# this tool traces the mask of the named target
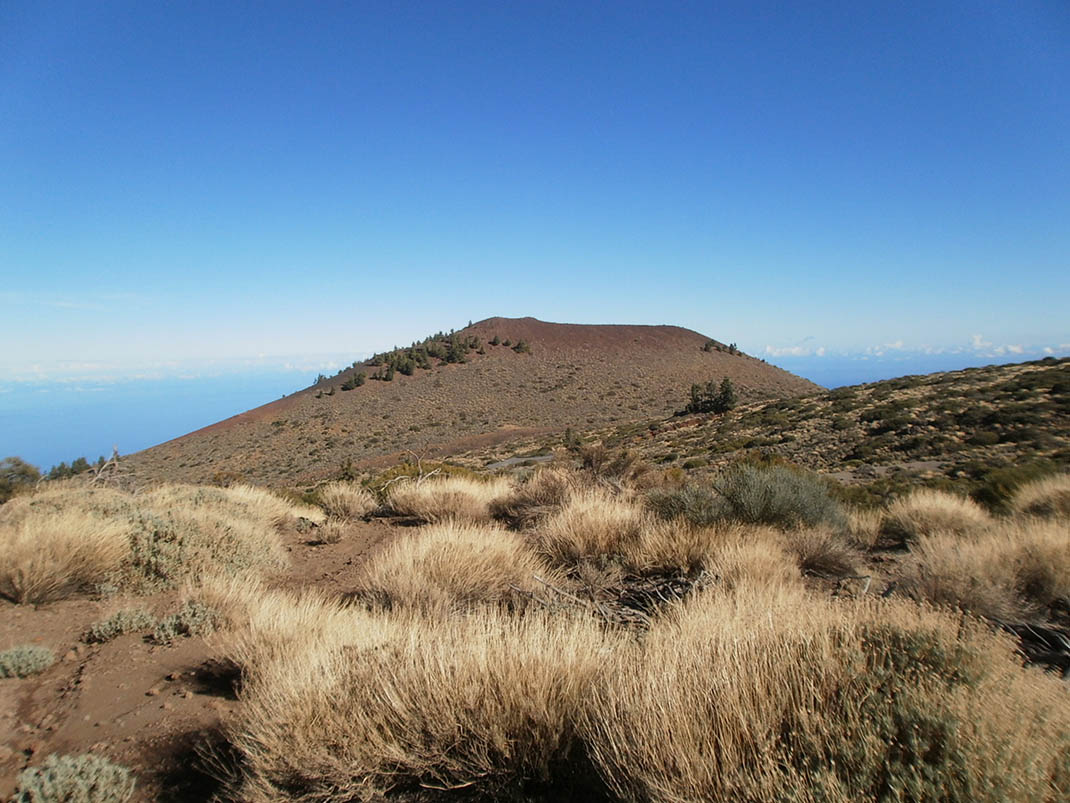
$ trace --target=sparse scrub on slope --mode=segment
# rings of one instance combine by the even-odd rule
[[[967,498],[935,490],[922,489],[913,492],[889,505],[882,519],[881,534],[895,543],[902,544],[910,543],[922,536],[938,533],[949,533],[961,536],[978,532],[991,525],[992,519],[978,504]]]
[[[1016,492],[1011,502],[1011,509],[1018,514],[1045,517],[1057,517],[1066,518],[1070,517],[1070,474],[1059,474],[1038,479],[1021,486]]]
[[[523,592],[541,591],[542,586],[534,577],[553,583],[560,582],[558,576],[535,554],[522,536],[497,526],[450,521],[422,528],[409,537],[398,540],[390,549],[377,556],[366,568],[355,597],[384,608],[413,608],[443,614],[465,610],[476,604],[518,604],[525,601]]]
[[[491,507],[494,502],[508,495],[513,487],[507,478],[491,478],[484,480],[459,476],[447,476],[397,482],[387,490],[387,503],[397,514],[415,517],[428,522],[437,522],[452,518],[472,522],[489,522],[491,518]]]

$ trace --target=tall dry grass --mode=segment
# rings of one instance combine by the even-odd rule
[[[492,609],[459,618],[379,617],[356,611],[333,611],[333,623],[323,638],[304,638],[281,649],[263,649],[261,632],[251,631],[235,653],[246,668],[239,711],[228,727],[231,741],[241,756],[244,772],[234,796],[244,800],[301,800],[376,799],[389,795],[458,788],[494,800],[527,781],[578,780],[569,771],[580,764],[575,721],[606,660],[624,637],[605,632],[592,619],[532,612],[518,618]]]
[[[38,512],[18,517],[17,521],[0,523],[0,594],[18,603],[40,603],[65,597],[85,587],[105,581],[117,572],[128,550],[127,530],[121,522],[110,520],[99,515],[81,511],[56,511],[46,508]]]
[[[1070,707],[1058,680],[1021,669],[1011,645],[977,626],[907,602],[847,603],[809,596],[798,588],[743,584],[733,593],[710,592],[694,598],[652,629],[643,641],[615,653],[583,716],[582,734],[609,787],[623,800],[679,802],[699,800],[800,801],[915,800],[986,801],[1062,799],[1069,790],[1066,760],[1070,752]]]
[[[981,616],[1004,621],[1015,621],[1045,613],[1048,607],[1057,600],[1070,600],[1070,525],[1065,521],[1026,520],[1008,521],[967,539],[955,534],[939,533],[920,537],[900,569],[903,590],[920,599],[936,604],[954,606]]]
[[[289,503],[264,490],[241,485],[228,489],[170,484],[139,494],[64,482],[5,504],[0,519],[0,592],[19,601],[46,601],[70,595],[85,586],[106,581],[133,591],[150,591],[175,585],[213,570],[240,573],[274,570],[286,565],[286,555],[277,530],[302,515],[323,518],[321,512]]]
[[[887,507],[881,522],[881,535],[899,543],[909,543],[921,537],[939,532],[963,535],[980,531],[992,525],[992,519],[978,504],[967,498],[939,491],[923,489],[895,501]]]
[[[513,487],[507,478],[498,477],[480,480],[462,476],[446,476],[421,480],[405,480],[392,485],[387,492],[387,504],[398,514],[416,517],[428,522],[437,522],[452,518],[472,522],[489,522],[492,518],[491,507],[496,501],[507,496]]]
[[[1018,489],[1011,500],[1011,509],[1017,514],[1044,517],[1053,517],[1070,518],[1070,474],[1060,474],[1042,478],[1028,483]]]
[[[328,516],[344,520],[363,517],[376,510],[379,506],[373,494],[358,483],[341,481],[327,483],[319,492],[319,499]]]
[[[590,483],[589,478],[570,469],[558,466],[548,466],[535,471],[521,484],[515,487],[507,494],[494,500],[491,505],[491,513],[494,518],[517,528],[531,527],[563,506],[577,489]]]
[[[557,585],[564,581],[531,550],[526,539],[516,533],[494,525],[448,521],[422,528],[411,536],[400,539],[389,549],[372,560],[363,573],[355,597],[385,608],[411,608],[443,614],[466,609],[475,604],[515,604],[524,601],[524,593],[545,590],[535,577]]]
[[[640,549],[645,532],[653,528],[654,522],[651,515],[638,503],[617,497],[606,491],[596,488],[586,488],[573,493],[561,509],[544,520],[536,530],[535,535],[539,551],[556,567],[568,567],[584,562],[596,562],[624,558]]]

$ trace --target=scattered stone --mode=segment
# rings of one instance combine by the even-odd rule
[[[159,694],[159,688],[153,687],[146,691],[146,696],[155,696]]]

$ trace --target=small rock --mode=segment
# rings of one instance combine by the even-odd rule
[[[194,695],[192,691],[188,690],[184,692],[183,697],[185,699],[192,699]]]
[[[5,745],[0,744],[0,764],[4,763],[14,756],[14,751],[10,748]]]
[[[154,687],[146,690],[146,696],[155,696],[159,694],[159,689]]]
[[[70,662],[76,660],[79,654],[73,649],[65,653],[63,657],[63,662]]]
[[[166,675],[166,680],[170,681],[174,681],[178,680],[181,676],[181,672],[173,672]]]
[[[160,708],[163,710],[167,710],[169,711],[173,709],[172,703],[166,702],[162,704],[161,704]]]

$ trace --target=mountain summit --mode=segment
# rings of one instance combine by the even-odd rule
[[[525,318],[493,317],[359,363],[296,393],[131,456],[130,463],[138,474],[150,480],[210,481],[223,476],[270,484],[304,482],[335,474],[343,463],[366,465],[388,463],[408,451],[438,455],[522,436],[668,415],[685,406],[691,384],[730,377],[742,401],[795,396],[818,390],[816,385],[700,333],[674,326],[560,324]]]

